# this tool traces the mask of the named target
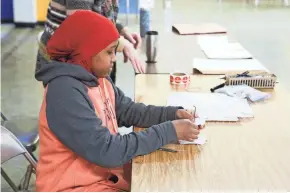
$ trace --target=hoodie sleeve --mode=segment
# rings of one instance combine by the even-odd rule
[[[134,126],[145,128],[150,127],[153,125],[155,125],[168,121],[176,120],[176,112],[178,109],[182,109],[182,107],[177,107],[167,106],[169,107],[157,106],[149,105],[147,106],[142,103],[137,103],[133,102],[130,98],[125,96],[124,94],[118,87],[114,86],[116,95],[116,109],[117,119],[119,127],[123,126],[127,127]]]
[[[119,33],[122,33],[120,32],[124,29],[124,25],[119,22],[116,22],[116,27]]]
[[[85,159],[100,166],[109,168],[118,167],[126,163],[136,156],[147,154],[157,149],[166,144],[176,142],[177,138],[174,126],[170,121],[157,125],[151,127],[144,131],[122,135],[112,135],[107,128],[102,126],[102,121],[97,117],[92,104],[87,93],[86,87],[79,81],[69,77],[61,77],[52,81],[48,86],[46,97],[46,110],[47,120],[49,128],[62,143],[74,152]]]

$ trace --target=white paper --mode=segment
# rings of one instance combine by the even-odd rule
[[[207,121],[238,121],[240,117],[253,117],[252,109],[249,105],[246,99],[241,99],[228,96],[224,94],[216,93],[198,93],[180,92],[176,92],[169,96],[167,102],[167,106],[182,106],[186,109],[194,109],[194,105],[196,107],[196,111],[200,117],[204,118]]]
[[[183,145],[188,144],[194,144],[201,145],[205,144],[207,140],[205,136],[201,135],[199,135],[198,139],[196,139],[193,141],[192,142],[183,140],[179,140],[179,143]]]
[[[198,37],[198,43],[200,47],[204,52],[208,58],[213,59],[245,59],[252,58],[252,56],[240,43],[236,42],[229,42],[227,36],[218,36],[206,35],[208,36]]]
[[[211,47],[207,46],[208,47],[202,47],[202,49],[206,55],[209,59],[247,59],[252,58],[252,55],[247,50],[243,48],[241,44],[237,43],[230,43],[226,44],[223,44],[219,46],[215,46]]]
[[[200,134],[198,137],[198,139],[195,139],[195,140],[191,142],[183,140],[179,140],[179,143],[182,144],[191,144],[204,145],[202,144],[206,143],[207,140],[205,136]],[[198,117],[199,118],[195,118],[195,122],[194,123],[195,125],[199,125],[204,126],[206,121],[205,120],[204,118]]]
[[[215,47],[222,46],[226,44],[228,44],[228,37],[225,35],[200,35],[197,37],[197,41],[199,45],[201,48],[205,48],[206,50],[206,47]]]
[[[231,108],[233,107],[236,108],[237,117],[242,118],[252,118],[254,115],[253,111],[247,100],[247,99],[238,98],[234,97],[229,97],[232,99],[231,104],[232,105]]]
[[[194,124],[197,125],[204,126],[206,121],[205,120],[204,118],[200,117],[196,118],[195,117],[195,121]]]
[[[193,68],[197,69],[203,73],[237,73],[247,71],[254,71],[269,72],[269,70],[261,64],[258,60],[254,59],[244,59],[238,60],[240,59],[234,60],[222,60],[216,59],[218,60],[212,59],[206,59],[194,58],[193,63]]]

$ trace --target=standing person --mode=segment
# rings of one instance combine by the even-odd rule
[[[120,35],[124,37],[119,43],[119,48],[116,50],[119,52],[123,52],[124,58],[124,62],[130,61],[136,73],[144,73],[144,68],[135,49],[139,47],[141,43],[141,37],[136,33],[130,33],[127,27],[125,27],[120,23],[117,22],[117,18],[119,9],[118,4],[118,0],[51,0],[48,8],[47,15],[47,19],[45,24],[45,28],[40,40],[40,50],[37,57],[36,70],[39,69],[42,63],[45,63],[44,55],[42,51],[48,41],[59,26],[68,16],[72,15],[75,11],[80,10],[90,10],[98,13],[108,18],[115,24],[118,31]],[[111,79],[115,82],[116,77],[116,64],[115,62],[111,75]],[[102,30],[102,28],[99,29]]]
[[[36,191],[55,192],[62,191],[66,192],[73,191],[87,192],[118,191],[130,191],[130,160],[137,156],[148,154],[169,143],[175,143],[179,140],[193,141],[200,132],[195,124],[193,115],[178,107],[147,106],[141,103],[135,103],[113,84],[108,76],[113,64],[116,59],[115,50],[118,44],[119,33],[111,22],[106,18],[93,12],[83,10],[75,13],[66,19],[48,42],[46,49],[50,61],[39,69],[36,74],[37,80],[42,81],[45,86],[44,97],[39,116],[40,153],[36,173]],[[149,128],[144,131],[136,132],[121,136],[117,130],[122,126],[135,126]]]

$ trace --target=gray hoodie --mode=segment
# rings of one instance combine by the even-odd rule
[[[87,93],[87,87],[98,87],[98,79],[93,75],[80,66],[60,62],[52,61],[42,66],[36,73],[36,79],[43,82],[44,85],[49,85],[47,90],[46,99],[46,116],[48,127],[63,144],[80,156],[91,162],[103,167],[109,168],[121,166],[137,156],[150,153],[167,144],[177,142],[177,138],[175,129],[171,121],[176,119],[176,112],[179,107],[166,107],[146,105],[134,102],[128,97],[126,97],[122,91],[112,83],[115,93],[115,107],[117,123],[119,127],[125,126],[126,127],[135,126],[149,129],[138,132],[134,132],[124,135],[114,135],[110,133],[108,128],[102,126],[102,121],[96,114],[92,102]]]

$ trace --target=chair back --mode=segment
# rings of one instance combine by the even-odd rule
[[[37,40],[38,44],[40,44],[42,35],[44,32],[45,31],[41,31],[38,33]]]
[[[1,164],[19,155],[23,154],[31,164],[35,167],[36,167],[36,163],[35,160],[34,160],[26,149],[17,138],[16,136],[7,129],[5,127],[1,126]]]

